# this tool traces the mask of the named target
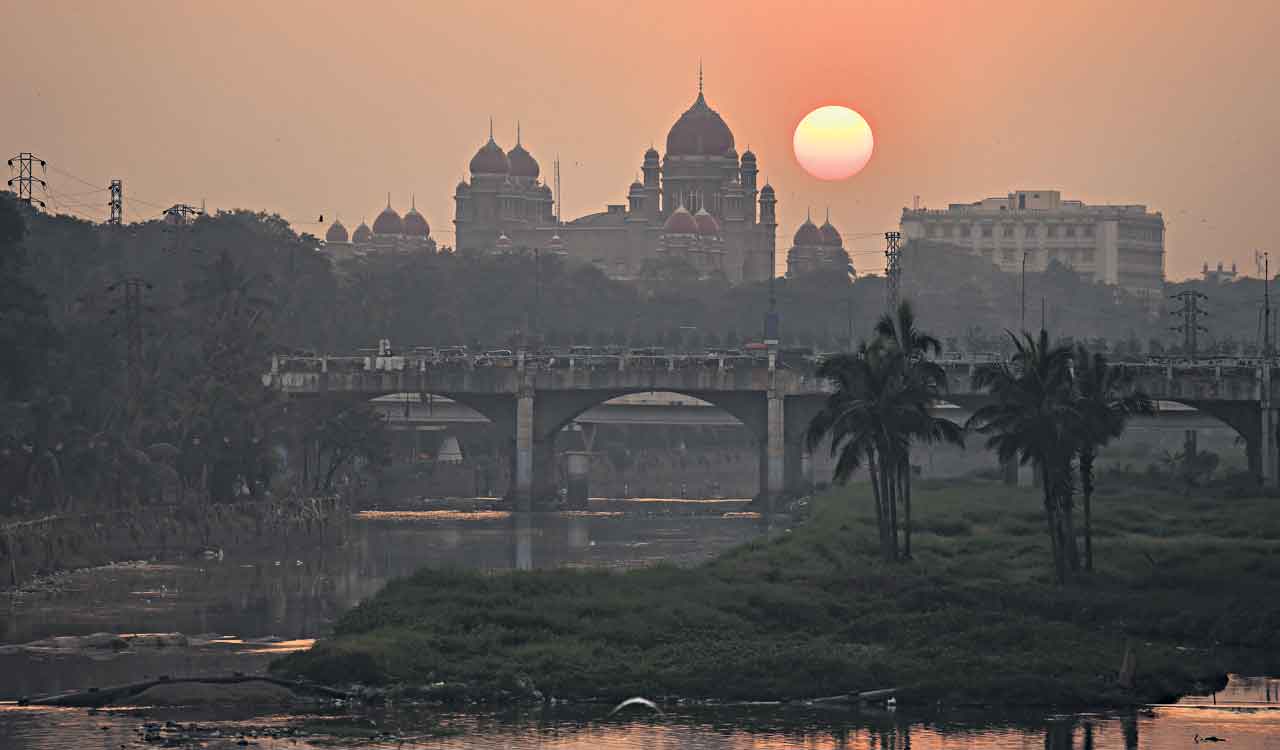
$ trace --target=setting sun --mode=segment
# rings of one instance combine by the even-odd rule
[[[874,140],[870,126],[859,113],[847,107],[831,105],[815,109],[803,118],[797,126],[793,138],[793,145],[796,159],[809,174],[822,180],[840,180],[853,176],[863,169],[872,155]]]

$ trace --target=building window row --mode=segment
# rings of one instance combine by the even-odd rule
[[[1049,238],[1074,238],[1078,237],[1095,238],[1096,232],[1094,224],[1072,225],[1046,224],[1045,236]],[[956,225],[928,223],[925,228],[927,238],[971,238],[971,226],[967,224]],[[1037,239],[1041,234],[1039,224],[1027,223],[1022,225],[1024,238]],[[1000,233],[1003,238],[1014,238],[1017,225],[1010,223],[1002,223]],[[986,238],[994,237],[994,225],[985,223],[980,225],[980,236]]]

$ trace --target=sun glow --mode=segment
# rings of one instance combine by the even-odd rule
[[[815,109],[803,118],[794,130],[793,145],[796,159],[809,174],[822,180],[840,180],[853,176],[863,169],[871,158],[874,146],[874,140],[870,126],[859,113],[847,107],[831,105]]]

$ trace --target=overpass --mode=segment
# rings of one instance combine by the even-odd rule
[[[817,359],[768,356],[701,355],[637,356],[622,355],[526,356],[522,353],[508,357],[461,358],[450,362],[431,357],[275,356],[262,382],[291,396],[368,400],[396,393],[435,394],[474,409],[510,437],[515,499],[522,508],[554,494],[554,437],[567,424],[601,403],[630,394],[658,391],[680,393],[711,403],[732,415],[748,429],[759,447],[760,495],[771,499],[803,485],[803,431],[832,388],[815,374]],[[1277,369],[1267,362],[1222,365],[1117,363],[1133,376],[1134,384],[1155,399],[1181,403],[1218,418],[1237,431],[1246,441],[1250,467],[1268,486],[1276,484],[1278,408],[1271,399]],[[967,410],[981,406],[990,396],[973,388],[973,376],[991,361],[939,360],[947,375],[948,400]]]

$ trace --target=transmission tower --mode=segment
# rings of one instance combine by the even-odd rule
[[[118,179],[112,179],[110,185],[110,203],[109,201],[110,215],[108,221],[108,225],[119,226],[123,224],[123,192],[122,181]]]
[[[44,173],[48,163],[31,152],[22,152],[7,161],[11,171],[16,166],[17,174],[6,182],[9,187],[17,186],[16,193],[19,200],[31,204],[37,204],[43,208],[46,204],[41,200],[34,197],[34,186],[37,182],[42,189],[47,189],[47,181],[34,175],[34,165],[38,163]]]
[[[886,247],[885,253],[886,261],[886,304],[891,315],[895,314],[899,304],[901,273],[901,265],[900,232],[892,231],[885,233]]]
[[[186,248],[186,236],[189,228],[194,218],[204,214],[203,210],[187,204],[175,204],[164,211],[164,223],[174,234],[174,243],[169,249],[173,251],[180,251]]]
[[[1169,297],[1180,301],[1182,307],[1174,313],[1182,317],[1181,325],[1170,327],[1173,331],[1182,333],[1184,338],[1184,353],[1193,361],[1197,355],[1197,340],[1199,332],[1207,332],[1207,328],[1199,324],[1200,317],[1209,314],[1199,306],[1201,301],[1207,300],[1207,296],[1197,291],[1188,290]]]
[[[148,309],[143,306],[143,295],[154,288],[152,284],[141,277],[131,276],[122,279],[108,286],[107,291],[120,297],[119,304],[108,312],[112,315],[122,314],[122,325],[126,341],[126,359],[128,382],[128,406],[131,422],[141,402],[143,357],[143,313]]]

